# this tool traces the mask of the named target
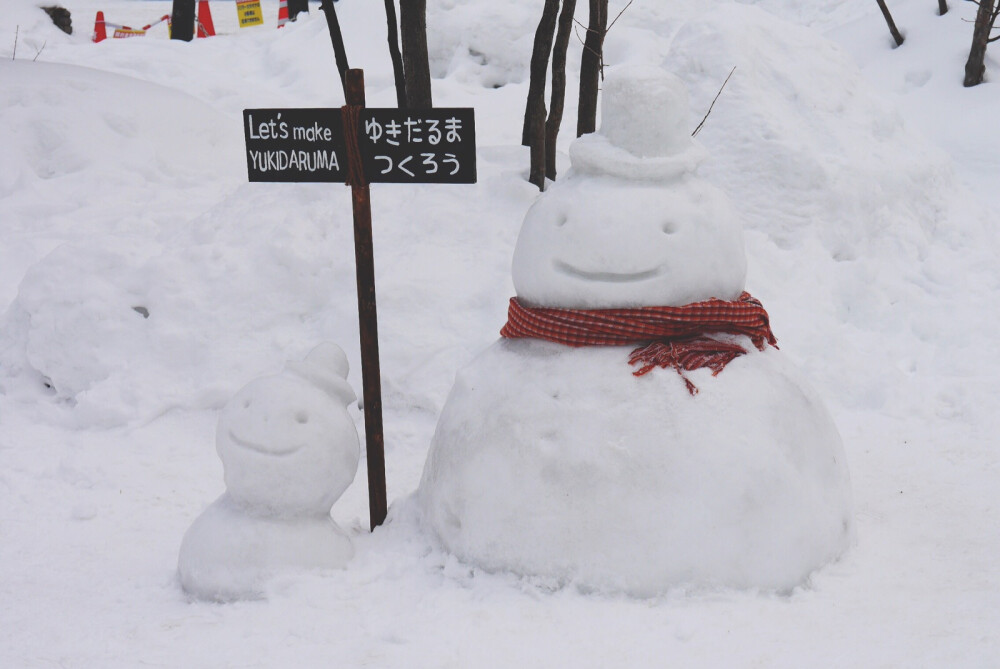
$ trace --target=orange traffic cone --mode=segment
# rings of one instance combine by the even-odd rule
[[[96,43],[107,39],[105,20],[104,15],[102,11],[98,11],[96,14],[94,32],[91,40]]]
[[[280,0],[279,5],[277,28],[283,27],[289,20],[289,16],[287,4],[287,0]]]
[[[198,26],[197,37],[200,38],[215,36],[215,31],[210,9],[208,0],[200,0],[198,5],[197,28]]]

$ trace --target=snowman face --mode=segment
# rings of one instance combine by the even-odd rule
[[[239,391],[221,412],[217,429],[217,450],[223,462],[228,492],[237,502],[276,513],[327,512],[353,479],[357,468],[360,451],[356,428],[344,407],[314,385],[295,377],[283,375],[262,378],[252,382]]]
[[[641,306],[678,306],[710,298],[736,299],[743,290],[746,268],[742,231],[721,191],[692,176],[666,184],[627,181],[609,177],[575,175],[555,185],[528,211],[518,238],[513,259],[513,280],[519,299],[527,305],[569,308],[621,308]]]

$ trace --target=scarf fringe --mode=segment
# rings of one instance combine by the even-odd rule
[[[646,374],[656,368],[673,368],[684,381],[691,396],[698,394],[699,390],[684,373],[705,367],[711,369],[713,376],[717,376],[727,364],[736,358],[747,353],[746,349],[738,344],[707,338],[690,339],[679,341],[656,341],[635,349],[629,357],[629,365],[642,365],[633,374],[638,377]]]

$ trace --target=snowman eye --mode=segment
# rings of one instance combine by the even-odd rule
[[[560,227],[564,226],[568,219],[567,214],[561,214],[557,216],[555,222],[555,226]]]
[[[297,412],[295,415],[295,419],[297,423],[303,424],[308,423],[309,418],[307,413],[303,412]]]
[[[675,223],[671,221],[667,221],[662,224],[661,228],[664,233],[665,234],[669,235],[673,234],[677,231],[677,227]]]

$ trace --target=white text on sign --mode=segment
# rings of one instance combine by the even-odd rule
[[[451,164],[454,168],[445,172],[450,176],[457,174],[461,168],[456,156],[451,153],[446,153],[441,156],[435,153],[420,153],[420,161],[414,162],[414,156],[407,156],[395,164],[391,156],[379,155],[374,156],[375,162],[381,162],[385,167],[379,172],[383,175],[390,174],[394,168],[414,179],[418,174],[429,175],[438,174],[439,164]]]
[[[381,139],[393,146],[399,146],[401,141],[412,144],[426,142],[432,145],[438,145],[443,139],[449,143],[461,142],[462,120],[454,117],[445,119],[443,131],[440,127],[442,124],[440,119],[425,119],[408,117],[401,123],[393,118],[384,124],[373,118],[366,121],[365,126],[365,134],[372,143],[377,145]]]
[[[332,128],[321,126],[318,121],[313,121],[312,125],[303,127],[299,125],[291,126],[291,133],[289,133],[289,123],[281,120],[280,112],[276,118],[255,124],[253,116],[249,115],[248,127],[251,139],[292,139],[312,142],[319,141],[333,142],[334,134]]]

